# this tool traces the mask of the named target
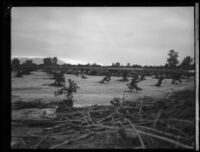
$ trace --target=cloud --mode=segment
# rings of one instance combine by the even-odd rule
[[[194,56],[194,35],[193,7],[110,7],[58,7],[60,8],[52,7],[17,7],[12,10],[12,55],[35,56],[56,56],[62,58],[70,59],[72,61],[77,61],[94,63],[95,62],[103,64],[110,64],[118,61],[123,64],[129,62],[133,64],[143,64],[160,65],[166,63],[167,54],[168,50],[173,49],[179,52],[180,60],[187,55]]]

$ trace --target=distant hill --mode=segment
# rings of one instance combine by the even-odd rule
[[[31,59],[32,61],[33,59],[33,63],[38,64],[43,64],[43,58],[37,57],[16,57],[17,58],[20,60],[20,64],[21,64],[27,60]],[[61,64],[59,65],[65,64],[65,62],[59,59],[58,58],[57,64]],[[14,57],[12,57],[12,58],[16,58]]]

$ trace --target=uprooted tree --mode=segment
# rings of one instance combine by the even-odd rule
[[[59,106],[58,111],[69,110],[71,110],[73,107],[73,93],[77,93],[76,92],[79,87],[73,80],[69,79],[68,80],[69,85],[68,86],[64,86],[64,87],[54,92],[55,96],[64,95],[64,97],[63,101],[64,107],[63,105]]]

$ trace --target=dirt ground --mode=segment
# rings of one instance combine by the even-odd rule
[[[64,135],[62,128],[54,131],[56,132],[51,132],[51,138],[46,136],[50,134],[43,131],[44,128],[51,127],[54,119],[58,117],[55,111],[56,107],[48,107],[46,108],[25,108],[12,110],[12,126],[11,132],[12,136],[11,143],[12,148],[43,148],[51,147],[64,141],[67,139],[70,140],[74,135],[74,139],[82,137],[82,134],[76,136],[75,132],[71,132],[77,127],[72,126],[71,130],[64,128],[70,126],[68,123],[63,129],[67,132]],[[83,79],[79,76],[65,74],[66,80],[70,78],[76,82],[80,88],[74,95],[74,107],[83,107],[81,111],[76,111],[84,114],[83,117],[87,116],[88,112],[92,108],[87,106],[95,105],[110,105],[110,101],[115,97],[123,97],[123,91],[128,89],[126,85],[128,82],[117,81],[122,77],[112,77],[110,83],[98,83],[104,78],[101,76],[87,76],[87,79]],[[20,78],[13,77],[15,73],[12,73],[12,105],[18,101],[30,102],[36,99],[43,99],[44,102],[60,101],[63,97],[55,97],[53,92],[59,89],[59,87],[47,86],[55,81],[49,78],[49,75],[40,71],[31,73],[31,75],[25,75],[24,77]],[[183,79],[181,84],[171,84],[171,79],[165,79],[160,87],[154,86],[158,80],[150,77],[146,77],[146,80],[139,82],[138,86],[142,88],[142,92],[126,92],[125,95],[127,101],[137,101],[137,98],[147,96],[156,99],[161,99],[176,91],[187,90],[194,90],[194,78],[187,79]],[[93,136],[87,140],[81,140],[65,147],[65,145],[61,148],[90,148],[90,142],[91,144],[91,148],[99,148],[106,147],[105,145],[101,145],[98,143],[108,143],[113,148],[112,144],[116,145],[114,140],[110,144],[110,140],[106,142],[103,140],[108,140],[109,135],[112,140],[116,138],[107,133],[104,138],[104,131],[102,135],[97,137]],[[105,111],[101,113],[103,120],[110,115],[105,113],[107,109],[109,112],[109,106],[99,108]],[[62,113],[66,118],[68,114]],[[80,118],[76,118],[76,121],[80,121]],[[64,122],[67,120],[57,120],[59,121]],[[188,97],[187,101],[192,103]],[[93,114],[91,119],[95,119]],[[75,121],[72,117],[70,121]],[[57,121],[53,125],[57,126]],[[153,144],[145,143],[149,146]],[[189,130],[191,130],[191,126],[189,126]],[[147,112],[150,117],[151,114]],[[193,113],[187,112],[191,115]],[[117,135],[115,132],[113,136]],[[165,146],[170,148],[169,145]],[[154,108],[157,106],[151,106]],[[87,134],[83,136],[85,138]],[[154,147],[160,147],[154,145]],[[138,122],[139,118],[136,119]],[[86,121],[89,125],[91,124]],[[163,127],[158,127],[159,129]],[[86,108],[86,111],[83,109]],[[182,114],[182,110],[180,110]],[[109,123],[109,121],[105,123]],[[126,143],[125,146],[127,148]]]
[[[110,104],[110,101],[115,97],[123,97],[123,91],[128,89],[126,84],[129,82],[124,82],[118,81],[122,77],[111,77],[111,81],[108,83],[99,83],[103,78],[103,76],[87,76],[87,79],[82,79],[81,76],[77,76],[66,74],[65,75],[66,80],[70,78],[76,82],[80,88],[74,96],[74,106],[77,107],[88,106],[96,104],[99,105],[106,105]],[[53,92],[60,88],[46,85],[54,82],[54,80],[48,79],[50,76],[44,72],[38,71],[33,73],[30,75],[26,75],[21,78],[13,77],[15,73],[12,73],[12,83],[11,81],[12,91],[11,93],[12,97],[12,102],[19,101],[19,100],[24,101],[32,101],[35,99],[42,98],[45,102],[57,101],[61,100],[63,96],[55,97]],[[179,84],[171,84],[172,79],[167,79],[163,80],[161,87],[154,86],[158,80],[150,77],[146,77],[146,80],[139,82],[138,86],[142,88],[142,91],[138,92],[132,91],[134,92],[126,92],[125,95],[126,99],[133,101],[137,99],[138,97],[149,96],[156,98],[160,98],[172,92],[182,90],[188,89],[190,90],[194,90],[194,78],[187,79],[183,79],[183,82]],[[130,83],[131,78],[128,78]]]

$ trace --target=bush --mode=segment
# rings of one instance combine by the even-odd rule
[[[58,72],[55,72],[53,73],[55,81],[54,84],[56,86],[64,86],[65,85],[65,81],[64,72],[62,71]]]
[[[22,72],[19,70],[18,70],[15,76],[16,77],[23,77]]]
[[[72,109],[73,107],[73,93],[76,93],[76,91],[79,87],[73,80],[69,79],[68,80],[69,84],[68,88],[67,86],[62,87],[64,88],[58,90],[54,92],[55,94],[55,96],[62,95],[64,95],[65,99],[64,98],[63,102],[65,106],[63,108],[63,106],[57,109],[64,109],[62,108],[68,109]]]
[[[99,73],[95,70],[93,70],[88,74],[93,75],[97,75]]]
[[[116,97],[114,98],[110,101],[111,105],[115,106],[116,107],[120,106],[121,102],[121,98]]]

